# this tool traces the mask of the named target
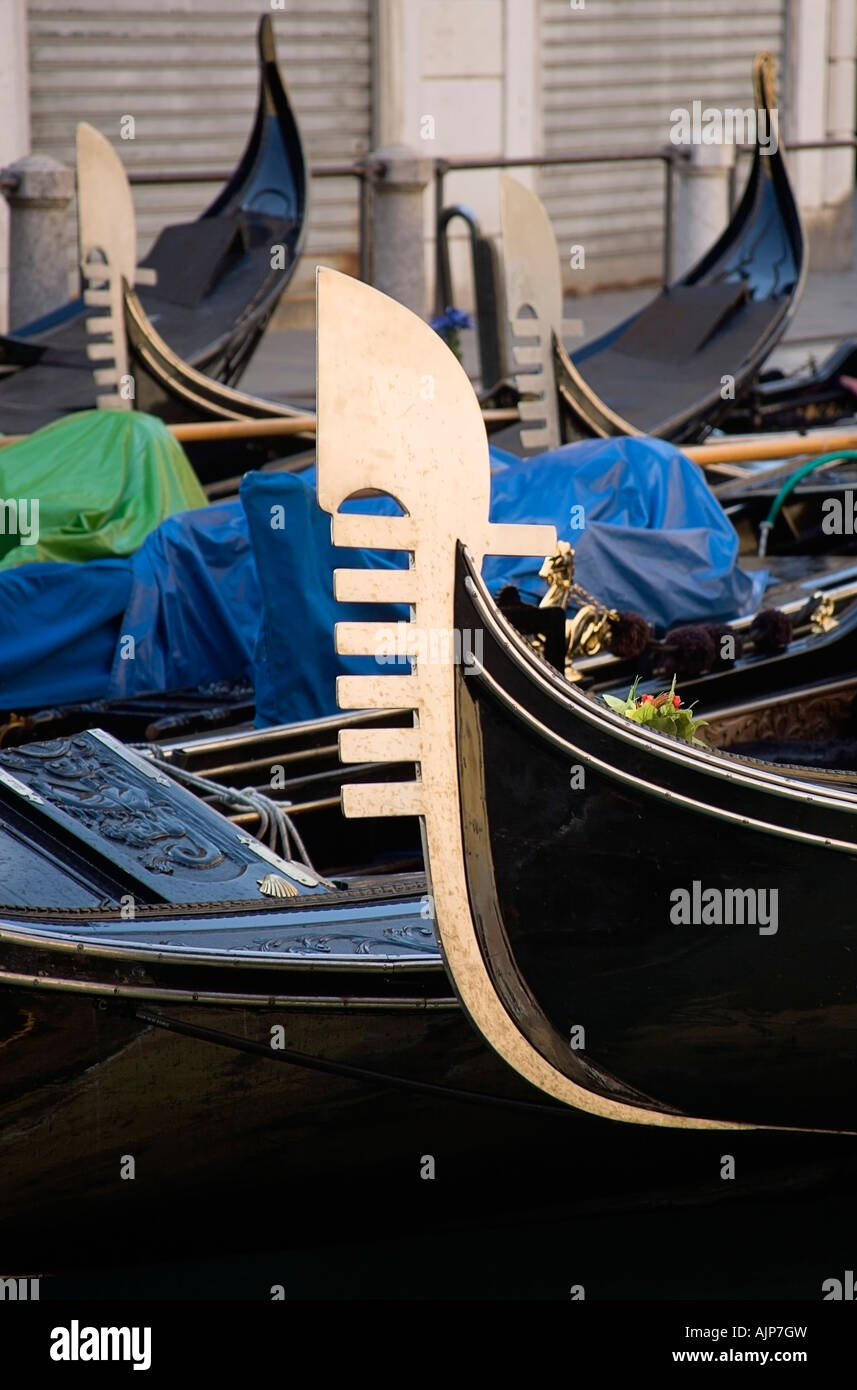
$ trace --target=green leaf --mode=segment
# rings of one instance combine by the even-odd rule
[[[677,710],[672,702],[676,693],[676,677],[674,673],[669,690],[656,698],[663,701],[658,707],[653,703],[637,704],[637,691],[641,677],[636,677],[625,699],[605,694],[601,696],[609,708],[643,727],[649,727],[660,733],[703,747],[709,747],[704,741],[695,737],[696,731],[705,726],[707,721],[693,717],[693,706],[681,706]]]

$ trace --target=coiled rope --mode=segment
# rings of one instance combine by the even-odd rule
[[[141,750],[149,761],[172,778],[194,791],[208,795],[228,812],[237,813],[253,812],[259,817],[259,826],[255,837],[284,859],[301,862],[324,882],[314,866],[300,834],[286,809],[293,803],[277,801],[252,787],[241,789],[221,785],[159,757],[149,749]]]

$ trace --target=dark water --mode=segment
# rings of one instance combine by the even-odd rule
[[[378,1212],[379,1237],[342,1238],[280,1250],[266,1249],[262,1231],[256,1249],[195,1258],[190,1232],[186,1259],[58,1274],[42,1281],[42,1298],[205,1300],[269,1300],[276,1285],[287,1300],[570,1300],[572,1286],[583,1285],[587,1300],[821,1300],[823,1281],[855,1267],[855,1199],[847,1189],[820,1192],[673,1205],[668,1199],[645,1210],[579,1212],[557,1205],[539,1207],[504,1220],[502,1213],[452,1222],[436,1221],[426,1228],[416,1208]]]

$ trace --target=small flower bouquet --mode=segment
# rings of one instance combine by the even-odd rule
[[[691,707],[684,707],[680,698],[675,692],[676,678],[674,675],[670,690],[658,696],[648,694],[638,697],[636,693],[640,677],[636,678],[626,698],[622,699],[606,694],[602,697],[611,709],[644,726],[699,746],[705,746],[704,741],[696,737],[696,731],[705,725],[706,721],[693,718]]]
[[[448,306],[444,313],[433,318],[430,322],[430,327],[440,335],[459,361],[461,361],[461,346],[459,334],[461,329],[468,329],[473,327],[472,319],[468,313]]]

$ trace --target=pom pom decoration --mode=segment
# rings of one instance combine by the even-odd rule
[[[609,640],[609,651],[619,659],[630,660],[640,656],[647,648],[652,638],[652,630],[646,618],[631,609],[619,613],[617,619],[612,622]]]
[[[728,624],[709,624],[707,626],[715,646],[715,658],[712,668],[715,672],[729,669],[743,654],[743,641],[741,635],[733,630]]]
[[[758,613],[749,631],[749,635],[758,653],[772,654],[786,650],[792,639],[793,629],[790,617],[777,609],[765,609]]]
[[[497,604],[501,610],[514,605],[519,605],[521,602],[519,590],[516,586],[507,583],[499,592],[497,596]]]
[[[717,656],[717,647],[708,625],[680,625],[666,634],[658,660],[658,669],[663,670],[668,665],[672,667],[678,678],[693,678],[712,668]]]

